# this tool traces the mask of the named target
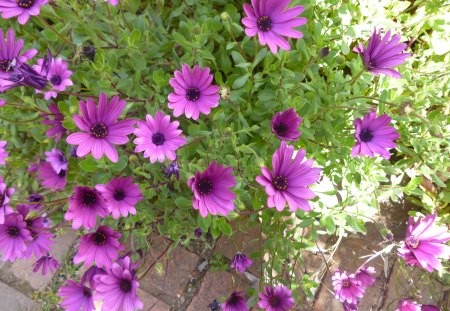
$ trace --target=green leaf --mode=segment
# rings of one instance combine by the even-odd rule
[[[175,199],[175,205],[180,208],[183,209],[191,209],[192,207],[192,200],[186,199],[188,198],[181,197],[177,197],[179,198]]]
[[[86,172],[94,172],[96,171],[98,167],[97,165],[98,161],[92,158],[88,158],[81,160],[79,163],[80,168]]]
[[[249,79],[250,75],[248,72],[247,74],[245,74],[239,78],[235,80],[232,86],[233,89],[238,89],[244,86]]]

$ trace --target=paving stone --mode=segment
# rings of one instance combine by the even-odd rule
[[[31,287],[35,290],[40,290],[46,287],[51,281],[54,275],[54,273],[49,272],[44,276],[39,272],[34,273],[32,266],[36,260],[34,256],[29,260],[18,260],[12,264],[11,271],[16,278],[20,279],[29,283]],[[64,258],[76,239],[77,235],[75,231],[68,229],[59,234],[56,238],[56,242],[52,249],[52,254],[57,260],[61,262]]]
[[[0,281],[0,310],[9,311],[20,311],[39,310],[39,304],[29,298],[20,292]]]
[[[166,304],[149,293],[139,288],[137,293],[144,305],[144,311],[166,311],[170,310],[170,306]]]

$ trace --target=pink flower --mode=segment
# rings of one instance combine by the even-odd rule
[[[360,281],[356,280],[355,274],[348,274],[347,272],[336,269],[336,270],[332,278],[332,283],[334,288],[335,298],[341,301],[341,302],[356,305],[358,298],[362,298],[364,293],[364,289],[361,285]]]
[[[61,57],[57,58],[56,60],[50,55],[50,59],[46,61],[49,62],[45,65],[49,67],[45,68],[47,72],[43,73],[42,71],[44,63],[44,59],[38,59],[38,64],[32,66],[36,71],[41,73],[51,84],[52,88],[44,93],[44,98],[49,101],[52,98],[56,98],[58,93],[57,92],[65,91],[66,87],[74,85],[70,78],[72,71],[68,70],[67,62],[63,61]],[[41,93],[41,90],[36,90],[36,93]]]
[[[2,18],[6,19],[17,16],[19,23],[23,25],[26,24],[30,16],[36,16],[40,14],[40,7],[46,4],[49,0],[0,0],[0,11],[2,14]]]
[[[75,282],[69,279],[66,286],[61,286],[57,295],[62,298],[61,306],[64,310],[69,311],[91,311],[95,310],[93,298],[93,293],[91,289],[79,283]]]
[[[26,223],[23,218],[23,216],[17,213],[12,213],[5,216],[5,220],[3,224],[0,224],[0,251],[2,254],[2,259],[4,262],[8,260],[12,262],[23,257],[25,252],[27,248],[26,243],[32,239],[30,231],[26,229]]]

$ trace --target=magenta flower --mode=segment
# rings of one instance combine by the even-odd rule
[[[124,178],[126,177],[118,177],[109,181],[106,185],[99,184],[94,187],[101,193],[103,197],[106,201],[106,205],[110,212],[111,212],[114,219],[118,219],[122,215],[123,217],[127,217],[129,213],[135,216],[136,212],[135,205],[144,198],[137,184],[132,184],[132,177]]]
[[[261,167],[262,175],[256,177],[256,181],[265,188],[266,193],[268,194],[267,205],[271,208],[275,207],[279,212],[284,209],[287,202],[291,211],[294,212],[298,209],[310,212],[311,208],[307,199],[312,199],[316,196],[314,192],[307,187],[318,181],[320,176],[320,168],[312,168],[313,160],[311,159],[302,162],[306,153],[304,149],[299,149],[293,161],[294,147],[286,145],[285,141],[282,141],[280,148],[275,151],[272,159],[273,173],[267,167]]]
[[[51,84],[52,88],[44,93],[44,98],[47,100],[57,97],[57,92],[65,91],[66,87],[74,85],[70,78],[72,71],[68,70],[67,62],[63,61],[61,57],[56,58],[58,59],[53,58],[50,53],[50,58],[47,60],[40,58],[37,65],[33,65],[33,69],[42,74]],[[41,93],[41,90],[36,90],[36,93]],[[43,67],[45,67],[45,72],[43,72]]]
[[[409,299],[403,299],[399,301],[398,308],[394,311],[421,311],[421,306],[414,301],[413,301]]]
[[[114,6],[116,6],[118,4],[119,0],[109,0],[109,3]]]
[[[292,291],[286,287],[281,285],[274,287],[268,287],[264,286],[264,291],[259,293],[259,299],[258,306],[263,309],[269,311],[287,311],[291,309],[294,305],[294,300],[292,297]]]
[[[234,257],[231,264],[231,268],[235,268],[236,271],[242,273],[244,273],[248,267],[249,267],[252,265],[253,261],[244,254],[240,253],[237,253]]]
[[[335,273],[332,277],[332,283],[334,288],[335,298],[341,301],[341,302],[356,305],[358,298],[362,298],[364,293],[364,288],[362,287],[360,282],[356,279],[355,274],[348,274],[347,272],[336,269]]]
[[[245,33],[251,37],[258,35],[259,40],[261,45],[268,45],[272,53],[276,54],[279,48],[289,51],[291,48],[289,42],[283,37],[298,39],[304,37],[301,32],[292,28],[301,26],[307,23],[307,19],[302,17],[297,17],[306,9],[302,6],[295,6],[291,8],[287,8],[291,1],[289,0],[251,0],[252,6],[244,2],[243,7],[247,17],[242,18],[242,23],[246,26]]]
[[[421,305],[421,311],[440,311],[440,307],[433,305]]]
[[[350,304],[346,302],[345,302],[342,304],[344,311],[358,311],[358,305],[356,304]]]
[[[41,124],[50,125],[51,127],[50,129],[46,131],[46,136],[50,138],[51,137],[55,137],[55,142],[59,141],[64,134],[69,134],[69,131],[62,126],[62,122],[64,121],[64,116],[60,111],[58,107],[53,103],[52,102],[49,106],[50,113],[48,114],[41,114],[41,116],[45,119],[40,122]],[[54,117],[51,120],[50,117]]]
[[[115,311],[143,309],[143,304],[137,295],[137,290],[139,286],[135,270],[129,257],[127,256],[112,265],[111,269],[108,269],[106,275],[98,274],[94,277],[96,284],[96,289],[95,300],[103,300],[102,310]]]
[[[13,262],[17,259],[22,258],[27,248],[26,243],[32,239],[29,230],[26,229],[26,223],[23,218],[23,216],[17,213],[12,213],[5,216],[5,220],[3,224],[0,224],[0,250],[2,253],[2,259],[4,262],[8,260]]]
[[[54,169],[50,163],[46,162],[39,165],[38,168],[39,173],[38,175],[38,179],[41,179],[41,183],[44,187],[53,191],[60,190],[64,190],[67,182],[66,179],[66,171],[61,169],[58,174]]]
[[[281,140],[295,141],[301,136],[301,132],[298,129],[299,125],[301,124],[302,120],[298,115],[293,108],[291,108],[285,111],[276,113],[272,119],[272,132]]]
[[[399,256],[405,259],[406,263],[412,266],[416,265],[430,272],[434,270],[442,270],[442,265],[438,258],[442,258],[446,260],[450,259],[450,246],[446,245],[445,243],[450,240],[450,234],[446,226],[439,226],[435,224],[436,215],[428,215],[424,218],[420,218],[416,223],[411,216],[409,220],[405,239],[402,247],[397,250]]]
[[[12,195],[14,194],[14,188],[8,188],[6,184],[5,184],[3,179],[0,175],[0,224],[3,224],[5,221],[5,215],[14,212],[8,204]]]
[[[121,145],[126,144],[129,140],[127,136],[133,132],[135,120],[126,120],[116,121],[125,107],[127,101],[119,100],[119,96],[114,96],[108,105],[107,97],[105,93],[100,93],[98,108],[96,106],[94,100],[90,98],[85,102],[79,100],[79,107],[82,115],[74,115],[75,124],[84,132],[70,134],[67,138],[67,143],[74,145],[78,145],[77,152],[77,157],[83,157],[90,153],[96,159],[100,159],[105,154],[113,162],[118,162],[119,157],[117,151],[113,145]]]
[[[102,267],[110,268],[113,262],[117,260],[118,256],[118,251],[122,251],[125,249],[119,240],[121,236],[121,234],[112,230],[112,229],[106,226],[101,226],[93,233],[85,234],[81,239],[77,253],[73,260],[76,265],[83,262],[85,266],[90,266],[95,261],[96,266],[101,268]]]
[[[240,292],[233,291],[229,298],[222,304],[222,310],[225,311],[248,311],[249,309],[244,298],[242,297]]]
[[[69,199],[69,207],[64,217],[65,221],[73,220],[72,227],[75,231],[82,226],[87,230],[95,228],[97,216],[106,217],[109,213],[104,199],[96,189],[83,186],[76,186],[74,189],[74,193]]]
[[[175,91],[168,96],[169,102],[168,107],[173,110],[173,116],[177,117],[183,114],[188,118],[196,120],[198,119],[200,113],[207,115],[211,113],[211,108],[214,108],[218,106],[220,97],[218,93],[219,87],[215,85],[211,85],[213,78],[209,67],[202,69],[197,65],[191,70],[187,64],[183,64],[181,72],[177,70],[173,73],[175,77],[170,79],[169,83]]]
[[[376,280],[376,279],[371,275],[376,273],[375,268],[373,267],[364,267],[360,268],[356,271],[355,276],[356,280],[359,282],[361,287],[365,288],[369,286],[373,285]]]
[[[33,203],[28,207],[34,210],[39,210],[41,206],[41,204],[37,204],[44,201],[44,197],[42,195],[38,194],[31,194],[27,199],[28,202]]]
[[[233,201],[235,198],[235,194],[229,189],[236,185],[235,177],[232,175],[233,167],[226,167],[217,164],[214,160],[203,173],[197,171],[194,177],[190,178],[188,181],[188,185],[192,190],[194,194],[193,201],[193,205],[194,209],[199,210],[202,217],[206,217],[209,214],[215,215],[219,214],[224,216],[228,215],[228,212],[235,209]]]
[[[150,163],[155,163],[156,161],[163,162],[167,158],[173,161],[176,159],[176,155],[175,151],[181,146],[185,144],[186,142],[185,138],[180,136],[182,130],[178,129],[179,123],[178,121],[170,122],[170,116],[158,111],[156,114],[155,118],[147,113],[146,118],[146,122],[137,120],[138,128],[133,131],[137,138],[133,141],[137,146],[134,152],[140,152],[144,151],[144,158],[150,158]]]
[[[83,284],[84,285],[87,281],[92,289],[96,287],[96,283],[94,279],[96,275],[101,274],[107,274],[105,269],[101,268],[98,268],[95,264],[88,269],[86,270],[82,276],[81,280],[81,284]]]
[[[35,273],[41,269],[42,266],[42,270],[41,273],[43,276],[47,274],[47,271],[51,271],[53,273],[60,267],[60,263],[57,260],[50,256],[43,256],[37,260],[33,265],[33,272],[35,272]]]
[[[57,174],[58,174],[62,171],[67,171],[68,165],[67,159],[66,158],[63,152],[55,148],[51,150],[53,151],[45,152],[46,156],[46,161],[51,164],[52,167]]]
[[[388,31],[382,39],[381,36],[381,29],[378,33],[375,28],[373,33],[369,40],[367,50],[363,44],[360,44],[352,50],[360,55],[367,70],[374,75],[384,74],[396,78],[400,78],[403,76],[397,71],[390,68],[403,64],[405,61],[411,54],[407,53],[400,53],[407,47],[407,43],[398,44],[401,38],[401,35],[394,35],[390,40],[391,30]]]
[[[40,14],[40,7],[46,4],[49,0],[0,0],[0,13],[2,13],[2,18],[7,19],[13,17],[18,17],[18,22],[23,25],[26,24],[30,16],[36,16]]]
[[[5,159],[6,158],[9,156],[8,152],[5,150],[8,143],[7,141],[0,141],[0,165],[4,165],[6,164]]]
[[[394,140],[398,139],[400,136],[394,127],[389,125],[392,119],[392,118],[385,114],[384,114],[376,118],[376,112],[373,111],[365,115],[363,119],[358,118],[353,122],[356,130],[355,137],[357,142],[352,149],[351,156],[356,157],[357,155],[373,157],[375,153],[380,154],[383,158],[388,159],[390,158],[390,154],[387,148],[394,148],[397,146]]]
[[[96,309],[94,305],[93,297],[93,293],[91,289],[79,283],[72,280],[67,280],[67,285],[59,288],[58,296],[62,298],[61,306],[64,310],[69,311],[92,311]]]

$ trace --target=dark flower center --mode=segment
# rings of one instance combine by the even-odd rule
[[[26,220],[25,220],[27,227],[31,228],[33,224],[33,220],[32,219],[28,219]]]
[[[96,123],[91,127],[90,132],[91,136],[96,137],[94,138],[100,139],[105,138],[108,134],[108,129],[103,123],[97,122],[99,123]]]
[[[155,133],[152,137],[152,142],[156,145],[158,146],[163,144],[165,142],[165,138],[163,134],[159,133]]]
[[[186,94],[186,98],[191,101],[196,101],[198,100],[200,96],[200,92],[197,88],[191,87],[187,89]]]
[[[228,302],[230,305],[234,305],[238,304],[239,300],[239,297],[237,295],[233,293],[229,299],[228,298]]]
[[[7,72],[12,70],[12,66],[11,65],[12,61],[10,60],[0,60],[0,70],[4,72]]]
[[[276,134],[280,135],[280,136],[285,134],[288,128],[286,124],[284,123],[277,123],[274,127],[274,129],[276,133]]]
[[[351,286],[351,282],[349,280],[346,280],[342,281],[342,287],[347,288],[349,288]]]
[[[373,136],[373,134],[371,130],[367,129],[362,129],[360,133],[360,139],[364,142],[370,142],[372,140]]]
[[[65,177],[66,175],[66,171],[64,170],[60,170],[60,172],[58,174],[59,177]]]
[[[54,85],[60,85],[60,84],[62,80],[60,76],[58,75],[54,76],[50,79],[50,82]]]
[[[266,32],[272,29],[272,20],[267,16],[263,16],[258,19],[257,24],[260,31]]]
[[[5,197],[4,194],[0,193],[0,206],[2,206],[4,202]]]
[[[270,297],[269,302],[270,306],[273,307],[278,307],[280,305],[281,301],[278,296],[274,295]]]
[[[121,292],[127,293],[131,291],[132,287],[131,281],[123,279],[123,280],[120,281],[120,285],[119,285],[121,290],[123,291]]]
[[[41,195],[37,194],[33,194],[29,196],[28,201],[31,202],[42,202],[44,199],[45,198]],[[1,198],[1,194],[0,196]],[[1,203],[1,199],[0,201]]]
[[[62,153],[60,156],[59,154],[59,159],[61,163],[66,163],[67,162],[66,158]]]
[[[7,233],[10,237],[14,238],[18,236],[20,232],[19,228],[15,227],[16,226],[12,226],[7,229]]]
[[[82,201],[83,205],[90,207],[94,206],[96,204],[97,198],[96,194],[91,191],[88,191],[83,193]]]
[[[84,287],[83,290],[83,296],[87,298],[90,298],[92,295],[92,293],[90,289],[86,287]]]
[[[115,191],[113,195],[115,200],[119,201],[123,200],[126,196],[126,195],[123,189],[119,189]]]
[[[408,237],[405,241],[406,245],[414,249],[416,249],[419,245],[419,241],[416,237],[412,235],[413,236]]]
[[[16,0],[16,4],[17,3],[19,7],[24,8],[29,8],[33,5],[35,1],[33,0]]]
[[[106,240],[106,235],[104,233],[100,232],[95,232],[92,237],[92,241],[95,245],[100,246],[105,244]]]
[[[197,190],[203,195],[208,194],[212,192],[212,185],[211,181],[207,179],[204,179],[197,182]]]
[[[276,176],[272,183],[275,189],[280,191],[282,190],[286,190],[288,186],[288,181],[286,177],[282,176]]]

